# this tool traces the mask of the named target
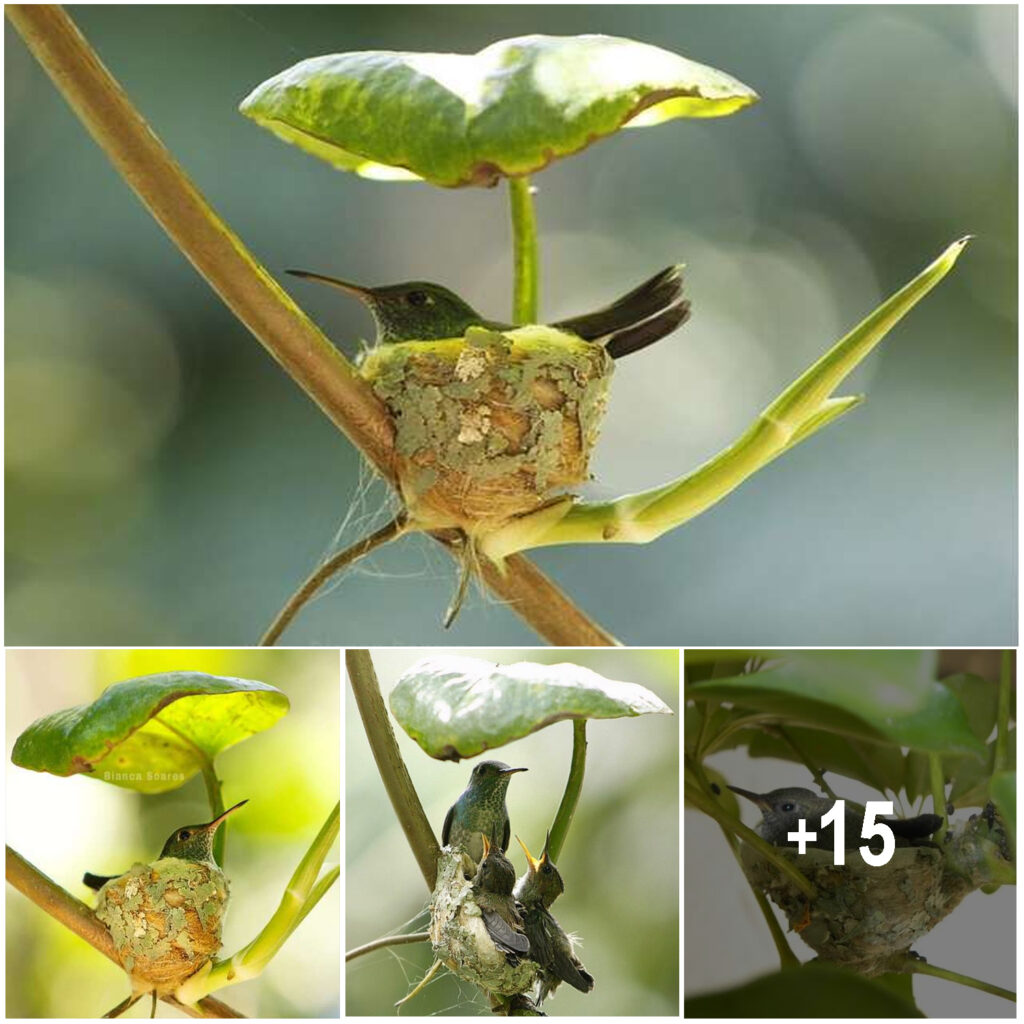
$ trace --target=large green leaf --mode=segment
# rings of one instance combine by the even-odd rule
[[[284,139],[344,170],[387,180],[423,179],[439,186],[494,185],[501,176],[527,175],[627,125],[642,126],[680,117],[711,117],[729,114],[757,100],[756,93],[730,76],[651,45],[603,35],[564,37],[533,35],[495,42],[475,55],[373,51],[325,55],[302,61],[259,85],[241,104],[240,111]]]
[[[78,773],[142,792],[157,793],[175,789],[201,770],[218,752],[273,725],[289,708],[288,698],[276,688],[261,682],[190,672],[171,672],[129,680],[109,686],[94,702],[55,712],[34,722],[17,739],[11,756],[14,765],[66,777]]]
[[[739,987],[685,1000],[684,1016],[690,1018],[835,1018],[924,1017],[912,1000],[902,996],[880,979],[870,979],[831,965],[812,964],[763,976]]]
[[[495,748],[564,719],[611,718],[657,713],[673,714],[672,710],[649,689],[634,683],[613,681],[576,664],[545,665],[527,662],[506,665],[460,656],[437,656],[422,659],[403,674],[390,694],[389,703],[395,718],[428,755],[443,760],[459,760]]]
[[[983,756],[986,748],[971,731],[961,703],[950,690],[930,678],[931,663],[916,651],[859,652],[799,652],[787,654],[779,663],[751,675],[710,680],[688,687],[687,694],[693,698],[710,697],[768,715],[787,725],[799,725],[869,741],[899,745],[922,751]]]

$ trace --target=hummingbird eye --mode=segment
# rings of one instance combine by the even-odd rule
[[[421,308],[431,305],[433,300],[428,293],[420,290],[415,290],[407,293],[406,300],[410,306]]]
[[[780,809],[784,812],[789,812],[795,809],[795,804],[791,802],[786,802],[781,805]]]
[[[186,829],[181,829],[178,834],[178,839],[182,841],[188,840],[192,834],[190,830]]]

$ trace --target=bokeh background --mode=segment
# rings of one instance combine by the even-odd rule
[[[718,825],[709,816],[687,806],[684,818],[684,962],[685,998],[729,989],[778,970],[779,960],[762,915],[738,863],[731,854]],[[1003,887],[994,894],[973,891],[936,927],[912,945],[914,949],[934,965],[1016,991],[1016,904],[1014,887]],[[1015,1004],[1000,997],[934,977],[914,976],[913,989],[917,1005],[927,1017],[975,1019],[1015,1017]],[[745,747],[713,753],[705,762],[733,784],[759,793],[786,786],[814,787],[804,767],[774,758],[750,758]],[[1002,651],[939,651],[937,679],[961,672],[974,674],[998,686]],[[830,771],[826,779],[839,796],[857,802],[881,798],[878,790]],[[783,914],[770,903],[792,950],[803,963],[814,958],[814,952],[791,931]],[[710,652],[689,652],[686,656],[687,674],[697,662],[695,680],[709,678]],[[756,806],[740,798],[742,820],[753,829],[761,818]],[[957,810],[949,819],[958,828],[977,808]],[[917,812],[931,812],[931,801],[926,797]],[[736,652],[720,652],[726,662],[735,662]],[[848,1016],[849,1008],[836,1007],[836,1016]],[[859,652],[845,652],[850,665]]]
[[[6,843],[72,894],[92,905],[93,895],[80,881],[84,870],[106,875],[155,858],[166,838],[180,825],[211,820],[204,787],[198,776],[171,793],[149,796],[79,775],[65,779],[12,766],[9,757],[17,736],[40,716],[95,699],[110,683],[163,671],[189,670],[254,679],[277,686],[290,698],[291,708],[274,726],[224,751],[216,760],[227,805],[249,798],[247,808],[232,816],[227,843],[227,868],[233,896],[224,925],[222,954],[229,955],[251,941],[276,910],[292,874],[339,797],[340,731],[340,664],[338,651],[18,651],[6,652]],[[9,886],[6,895],[6,1013],[8,1017],[97,1017],[120,1002],[130,991],[125,973]],[[335,884],[258,978],[222,990],[216,995],[245,1015],[255,1017],[337,1017],[339,1013],[340,884]],[[150,1001],[144,998],[126,1016],[149,1017]],[[177,1012],[159,1003],[158,1016],[177,1016]],[[326,865],[337,861],[332,851]]]
[[[567,887],[554,908],[562,927],[582,937],[581,959],[595,979],[595,989],[586,996],[563,984],[544,1009],[554,1015],[676,1015],[679,1008],[679,935],[678,656],[676,651],[432,650],[375,650],[371,652],[384,701],[401,675],[423,657],[456,654],[506,664],[527,660],[549,665],[568,660],[611,678],[646,685],[677,713],[588,722],[586,774],[580,801],[558,866]],[[346,949],[397,931],[423,931],[429,926],[427,914],[402,927],[427,908],[429,896],[376,770],[351,692],[346,697]],[[514,777],[506,794],[511,826],[536,856],[558,807],[568,773],[572,743],[572,724],[565,720],[496,750],[493,757],[529,771]],[[350,1015],[393,1014],[392,1004],[410,993],[433,963],[429,943],[418,943],[376,951],[346,965],[346,1012]],[[432,760],[395,724],[398,744],[428,818],[439,836],[446,812],[465,787],[475,760],[452,763]],[[474,1015],[490,1013],[481,992],[443,969],[401,1013]],[[525,856],[513,838],[508,854],[520,875],[525,869]]]
[[[238,102],[261,80],[314,53],[372,48],[473,50],[513,34],[606,32],[652,42],[733,74],[759,91],[763,101],[736,116],[622,133],[536,176],[543,249],[543,314],[548,320],[603,304],[669,262],[686,261],[694,316],[680,335],[622,363],[594,465],[597,498],[653,486],[692,468],[731,441],[788,381],[959,235],[978,235],[950,277],[898,328],[845,390],[869,394],[866,406],[757,476],[707,515],[649,546],[545,549],[537,560],[618,636],[633,644],[1010,644],[1016,641],[1016,8],[1005,6],[240,6],[134,6],[69,8],[89,39],[205,195],[274,273],[295,265],[374,283],[425,277],[447,282],[492,316],[508,315],[511,277],[506,190],[447,190],[357,180],[283,144],[236,113]],[[347,521],[341,540],[351,542],[386,501],[381,487],[364,489],[357,455],[209,291],[115,174],[9,27],[5,26],[6,146],[7,641],[20,644],[250,644]],[[295,643],[435,643],[456,570],[428,540],[410,537],[384,552],[306,612],[288,635]],[[315,284],[284,282],[349,355],[372,328],[357,304]],[[454,642],[530,644],[534,638],[509,610],[474,595],[451,634]]]

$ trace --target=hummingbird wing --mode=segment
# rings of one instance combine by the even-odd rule
[[[445,846],[449,844],[450,833],[454,814],[455,806],[452,804],[447,813],[442,827],[441,840],[441,845]]]
[[[588,993],[594,988],[594,979],[585,969],[572,950],[572,942],[550,912],[544,909],[540,914],[536,915],[529,930],[533,952],[531,956],[540,962],[550,976],[566,982],[583,993]]]
[[[510,830],[510,820],[507,816],[504,822],[503,835],[501,847],[502,852],[506,853],[508,849],[511,835]]]
[[[530,942],[526,935],[516,931],[496,912],[485,909],[481,909],[482,918],[489,935],[497,948],[503,952],[522,955],[529,953],[530,949]]]
[[[665,269],[610,305],[594,312],[555,323],[553,327],[573,333],[586,340],[605,344],[613,358],[628,354],[650,344],[674,329],[685,320],[689,312],[689,301],[680,301],[682,293],[682,265],[674,265]],[[661,323],[660,329],[633,335],[640,328],[671,309],[680,310]]]
[[[106,883],[120,876],[98,876],[87,871],[83,876],[83,884],[98,892]]]

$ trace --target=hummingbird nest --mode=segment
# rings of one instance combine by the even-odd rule
[[[979,816],[973,819],[941,848],[934,844],[897,847],[890,862],[880,867],[868,866],[857,849],[846,849],[846,865],[834,865],[832,850],[809,848],[804,855],[789,847],[774,847],[776,854],[792,863],[816,889],[817,896],[810,900],[777,866],[752,847],[742,844],[741,861],[745,876],[784,912],[792,928],[823,959],[871,977],[899,969],[914,943],[950,914],[966,895],[977,888],[1009,880],[1012,865],[1002,828]]]
[[[396,425],[397,471],[404,501],[417,522],[427,528],[459,527],[472,536],[500,526],[513,517],[536,510],[556,491],[587,481],[589,456],[597,438],[614,363],[603,347],[544,327],[520,328],[505,333],[474,326],[460,339],[386,344],[368,351],[359,370],[389,410]]]
[[[212,959],[221,946],[221,926],[228,895],[227,882],[222,872],[211,865],[173,858],[162,858],[149,865],[137,863],[126,873],[104,885],[99,894],[96,913],[111,933],[122,965],[130,977],[135,992],[157,991],[161,996],[174,992],[178,986]]]
[[[522,959],[515,965],[510,963],[505,953],[499,951],[488,933],[473,895],[472,881],[464,877],[462,856],[445,846],[438,861],[438,875],[431,901],[431,920],[429,932],[435,957],[443,962],[457,976],[479,986],[492,995],[510,997],[530,990],[536,978],[537,966],[532,960]]]

